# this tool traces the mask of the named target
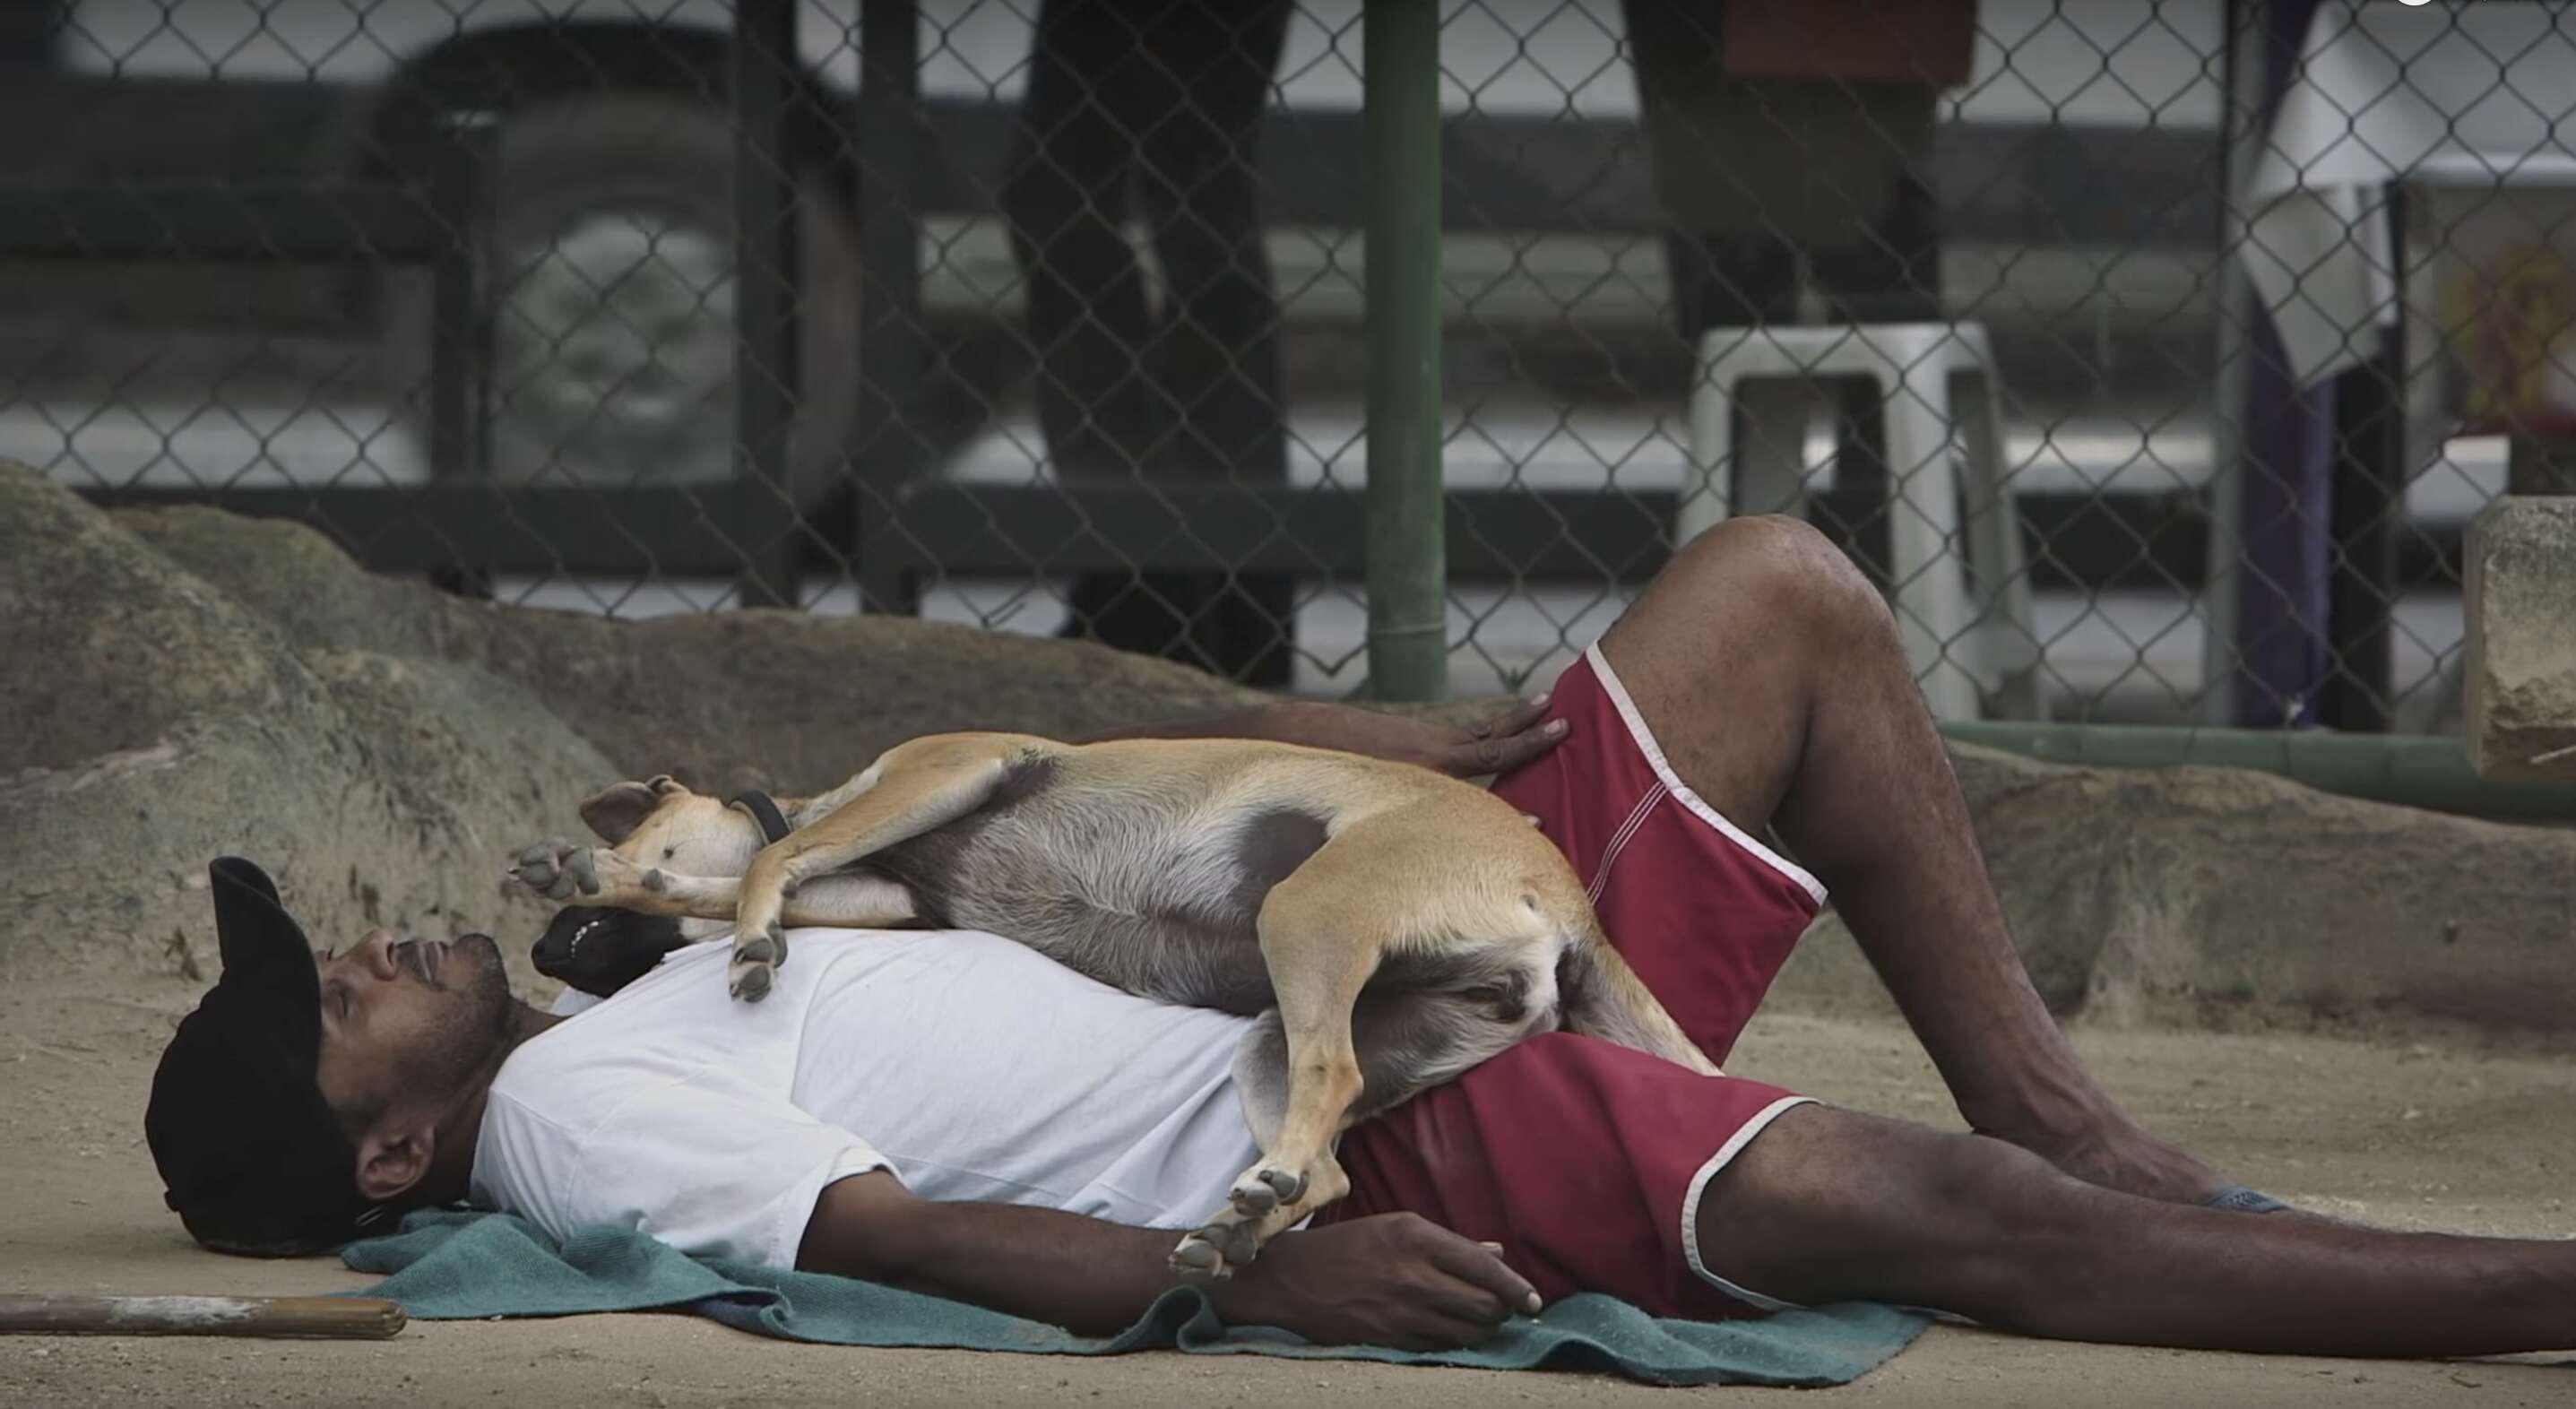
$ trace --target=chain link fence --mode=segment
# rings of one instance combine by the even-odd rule
[[[757,604],[919,614],[1009,631],[1087,636],[1311,695],[1365,690],[1366,162],[1361,0],[442,0],[57,0],[9,7],[0,32],[0,450],[111,504],[199,501],[311,521],[373,566],[512,601],[634,615]],[[1451,692],[1534,688],[1600,633],[1688,534],[1734,511],[1804,514],[1885,585],[1943,715],[2456,731],[2462,527],[2493,495],[2547,489],[2576,388],[2554,357],[2576,299],[2561,220],[2576,159],[2555,128],[2576,93],[2576,37],[2563,4],[2302,0],[1447,0],[1440,12],[1442,366]]]

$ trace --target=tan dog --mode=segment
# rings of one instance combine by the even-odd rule
[[[1568,861],[1511,806],[1482,789],[1426,769],[1293,745],[1229,740],[1157,740],[1068,745],[1028,736],[978,733],[923,737],[897,746],[843,786],[808,800],[748,797],[730,805],[664,778],[619,784],[584,802],[581,816],[614,850],[542,844],[522,854],[513,878],[552,897],[734,925],[733,994],[753,1002],[767,994],[791,926],[975,928],[1014,938],[1097,980],[1158,1000],[1258,1016],[1234,1063],[1248,1118],[1265,1157],[1233,1184],[1227,1206],[1175,1248],[1171,1265],[1185,1275],[1226,1276],[1270,1238],[1348,1191],[1331,1145],[1342,1128],[1474,1066],[1529,1034],[1563,1026],[1710,1072],[1715,1070],[1604,938]]]

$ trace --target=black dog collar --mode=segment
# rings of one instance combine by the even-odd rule
[[[786,838],[791,831],[782,811],[771,796],[759,790],[746,790],[735,795],[727,801],[729,806],[741,808],[751,815],[761,829],[765,844],[774,844]]]

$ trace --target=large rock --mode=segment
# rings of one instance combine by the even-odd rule
[[[206,861],[224,853],[248,855],[270,869],[316,945],[345,945],[376,924],[434,934],[482,930],[518,954],[543,924],[546,908],[505,894],[497,883],[508,847],[565,828],[575,805],[609,771],[607,762],[523,691],[485,674],[355,651],[314,656],[307,671],[321,698],[293,711],[224,714],[177,725],[152,743],[67,765],[0,775],[0,847],[12,860],[0,885],[0,976],[28,969],[206,971],[213,951],[204,892]]]
[[[149,745],[187,722],[214,716],[287,714],[316,704],[319,687],[284,648],[284,637],[261,615],[144,546],[77,497],[44,484],[28,472],[0,465],[0,662],[0,770],[68,765],[102,754]]]
[[[501,894],[499,862],[508,845],[558,829],[613,766],[509,679],[435,659],[321,645],[301,649],[274,620],[166,557],[79,499],[22,471],[0,466],[0,630],[12,667],[0,675],[0,973],[72,967],[94,972],[202,972],[213,956],[203,889],[208,859],[232,851],[268,866],[320,945],[348,942],[373,924],[520,937],[543,923],[542,907]]]
[[[301,649],[362,649],[432,658],[489,672],[523,686],[630,777],[668,771],[706,790],[761,785],[783,790],[819,790],[842,781],[904,738],[941,730],[999,729],[1066,738],[1133,723],[1219,713],[1264,697],[1199,671],[1078,642],[1032,639],[904,618],[827,616],[787,611],[727,611],[633,621],[467,600],[361,572],[321,535],[298,524],[189,508],[123,514],[122,523],[161,553],[262,614]]]
[[[2496,779],[2576,782],[2576,497],[2506,497],[2479,513],[2468,532],[2465,575],[2467,731],[2471,760],[2481,774]]]
[[[2500,825],[2324,794],[2264,773],[2211,768],[2120,771],[2066,767],[1960,744],[1952,752],[1995,886],[2033,979],[2054,1010],[2104,1020],[2208,1023],[2383,1024],[2389,1019],[2493,1032],[2576,1034],[2576,831]],[[1839,921],[1829,914],[1813,931],[1783,978],[1779,996],[1792,1005],[1827,1011],[1885,1011],[1889,1007]]]

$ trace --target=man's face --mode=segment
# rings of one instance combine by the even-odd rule
[[[489,937],[471,934],[451,943],[423,941],[396,942],[389,932],[377,928],[344,952],[316,956],[322,993],[322,1031],[317,1077],[323,1096],[356,1136],[389,1108],[423,1109],[442,1105],[464,1089],[508,1043],[512,1001],[498,948]]]

